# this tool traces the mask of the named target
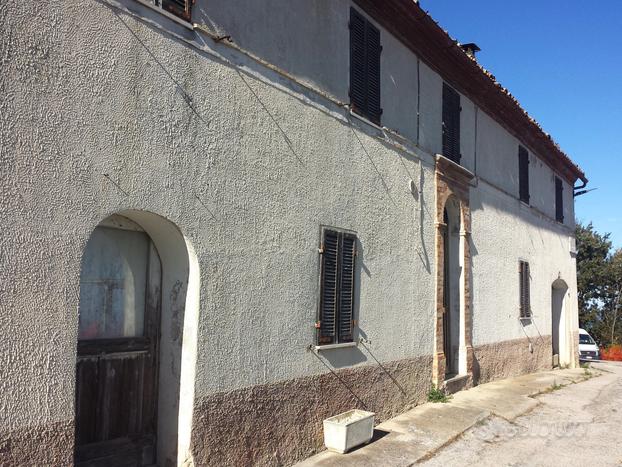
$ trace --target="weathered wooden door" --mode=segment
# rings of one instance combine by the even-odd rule
[[[77,466],[109,466],[122,467],[151,465],[156,463],[158,345],[161,292],[161,265],[157,251],[146,233],[134,224],[135,228],[127,230],[100,226],[95,229],[87,245],[82,263],[80,290],[80,312],[76,386],[76,409],[75,462]]]

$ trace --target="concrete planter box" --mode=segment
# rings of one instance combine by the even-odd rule
[[[372,439],[374,428],[374,413],[355,409],[329,418],[323,421],[324,435],[324,442],[327,449],[335,452],[344,453],[355,447],[368,442]]]

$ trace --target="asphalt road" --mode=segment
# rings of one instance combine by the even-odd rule
[[[538,397],[540,404],[530,412],[510,422],[498,417],[494,417],[473,427],[452,443],[443,448],[423,465],[444,467],[469,465],[486,466],[578,466],[585,467],[608,466],[622,466],[622,363],[592,363],[594,367],[603,371],[602,375],[581,383],[570,385]]]

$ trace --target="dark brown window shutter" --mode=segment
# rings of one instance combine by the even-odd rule
[[[380,56],[382,48],[380,42],[380,31],[369,21],[355,9],[351,7],[350,14],[350,89],[349,93],[351,106],[353,111],[367,118],[376,124],[380,124],[380,118],[382,111],[380,104]]]
[[[320,286],[321,284],[318,332],[318,344],[323,345],[353,341],[355,271],[356,247],[357,240],[354,234],[325,229],[323,233]]]
[[[442,110],[442,146],[443,155],[453,161],[459,164],[461,159],[460,148],[460,115],[461,111],[460,96],[455,90],[445,83],[443,83]]]
[[[380,35],[380,31],[368,21],[366,25],[367,67],[368,86],[367,93],[367,115],[370,120],[376,124],[380,124],[380,119],[382,112],[381,105],[380,70],[380,56],[381,52]]]
[[[519,161],[519,194],[520,200],[528,204],[530,200],[529,185],[529,155],[527,149],[519,145],[519,151],[518,155]]]
[[[520,301],[520,318],[527,318],[531,317],[530,298],[530,274],[529,263],[524,261],[519,261],[519,279]]]
[[[563,194],[563,186],[562,181],[559,177],[555,177],[555,200],[556,220],[561,223],[565,222],[564,221]]]
[[[174,15],[179,17],[187,21],[191,21],[191,7],[195,0],[162,0],[162,8]]]
[[[318,344],[330,344],[335,343],[336,337],[337,315],[338,297],[337,299],[338,281],[338,256],[339,234],[331,230],[325,230],[322,245],[321,268],[321,290],[319,320],[319,333]]]
[[[341,234],[340,262],[339,267],[340,274],[339,281],[339,317],[338,336],[339,342],[352,342],[353,338],[354,302],[354,291],[356,243],[356,237],[350,234]]]

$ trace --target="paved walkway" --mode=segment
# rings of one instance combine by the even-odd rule
[[[539,405],[536,409],[510,422],[493,416],[484,423],[469,430],[459,439],[440,451],[422,465],[443,467],[455,465],[500,466],[618,466],[622,466],[622,364],[597,364],[593,366],[604,371],[601,376],[580,384],[570,386],[538,397]]]
[[[480,454],[498,434],[495,430],[500,430],[510,440],[524,439],[529,436],[518,436],[520,429],[512,430],[507,427],[518,427],[516,421],[519,417],[538,412],[544,401],[551,397],[564,398],[566,393],[572,390],[578,394],[589,393],[590,388],[618,387],[618,405],[622,416],[622,366],[617,367],[609,364],[595,364],[587,376],[585,369],[553,370],[485,384],[456,394],[449,403],[425,404],[376,426],[375,438],[372,442],[347,454],[341,454],[325,451],[302,462],[297,466],[405,466],[424,462],[433,465],[556,465],[560,463],[541,464],[519,456],[513,463],[509,455],[507,464],[501,463],[492,450],[490,459],[483,459]],[[557,430],[566,430],[569,439],[575,434],[563,421],[552,418],[549,423],[560,422],[555,426]],[[462,452],[468,446],[455,447],[470,437],[474,448],[467,451],[473,456],[469,458]],[[577,411],[571,406],[568,423],[577,421],[571,415]],[[622,425],[618,425],[618,429],[612,432],[619,437]],[[587,465],[597,465],[590,461]],[[508,437],[507,433],[515,433]]]

